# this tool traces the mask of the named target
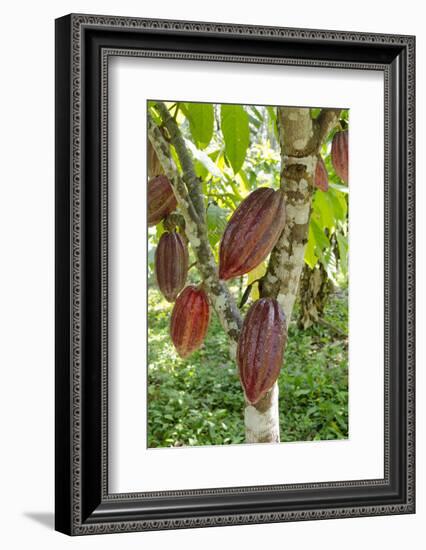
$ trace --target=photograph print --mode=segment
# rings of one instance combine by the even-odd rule
[[[349,439],[348,405],[349,181],[349,109],[335,108],[199,103],[154,99],[147,104],[147,127],[148,321],[147,448],[155,448],[331,440]]]

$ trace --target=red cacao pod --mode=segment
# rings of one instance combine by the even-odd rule
[[[166,232],[161,235],[155,254],[155,271],[158,285],[162,293],[169,302],[174,302],[179,293],[184,286],[187,278],[189,258],[188,251],[186,243],[180,234],[176,232]]]
[[[175,303],[172,313],[170,327],[170,334],[174,345],[180,357],[185,358],[201,346],[205,338],[208,327],[210,315],[209,305],[207,296],[203,289],[192,286],[187,286],[178,297]]]
[[[331,154],[332,163],[335,171],[338,176],[346,183],[348,183],[348,132],[346,129],[345,131],[337,132],[334,136],[332,143]]]
[[[317,162],[315,172],[314,181],[314,185],[321,190],[325,192],[328,191],[329,182],[328,181],[328,173],[323,159],[319,155]]]
[[[220,244],[219,278],[223,280],[227,280],[248,273],[261,263],[267,256],[275,245],[284,228],[286,220],[286,211],[284,194],[281,190],[275,191],[269,188],[259,188],[250,194],[239,206],[233,214],[228,222]]]
[[[148,225],[152,226],[157,224],[169,214],[176,209],[177,203],[171,184],[168,178],[162,174],[149,180],[148,185]]]
[[[250,307],[245,318],[238,342],[237,357],[240,379],[248,401],[253,404],[257,403],[272,387],[279,375],[282,364],[287,337],[287,327],[284,313],[277,300],[270,298],[260,298]]]

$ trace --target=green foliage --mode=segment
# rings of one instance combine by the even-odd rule
[[[215,202],[210,202],[207,208],[207,212],[206,216],[210,242],[214,248],[220,240],[225,229],[229,212],[226,209],[220,208]]]
[[[233,170],[234,174],[238,173],[242,167],[245,159],[246,153],[250,143],[249,118],[246,110],[240,105],[235,105],[223,104],[220,111],[221,117],[221,128],[224,139],[226,156]]]
[[[277,141],[276,108],[259,106],[244,106],[183,103],[168,103],[171,114],[175,116],[187,147],[191,153],[197,175],[200,179],[206,207],[210,243],[217,258],[220,238],[227,220],[243,199],[253,190],[260,186],[279,187],[280,161],[279,146]],[[155,231],[149,230],[149,248],[148,252],[149,274],[153,274],[154,249],[163,230],[161,223]],[[210,134],[215,116],[218,124],[225,120],[224,131]],[[155,101],[150,101],[149,108],[156,121],[161,125],[161,121],[155,108]],[[171,149],[174,161],[181,167],[173,146]]]
[[[220,325],[216,315],[212,314],[208,335],[202,348],[186,360],[178,358],[169,335],[169,323],[172,306],[163,299],[153,284],[149,289],[148,328],[148,443],[150,447],[190,445],[231,444],[244,442],[244,423],[242,417],[244,400],[235,365],[228,356],[228,340]],[[167,103],[170,113],[175,117],[191,155],[204,197],[209,240],[217,259],[220,240],[229,217],[247,195],[260,186],[279,187],[281,166],[276,108],[269,106],[218,105],[194,103]],[[280,425],[282,441],[306,441],[318,439],[339,439],[348,437],[348,419],[347,342],[337,337],[334,331],[326,326],[317,324],[306,330],[299,330],[293,322],[290,326],[284,367],[279,378],[280,398]],[[336,175],[332,166],[330,152],[334,129],[328,136],[321,152],[329,177],[329,188],[327,192],[316,190],[313,195],[311,219],[305,261],[312,268],[320,261],[338,291],[327,304],[323,318],[332,325],[347,333],[347,313],[348,241],[348,187]],[[253,283],[246,296],[249,302],[259,297],[258,280],[267,264],[263,264],[247,276],[233,281],[231,291],[239,302],[246,286]],[[148,229],[148,250],[149,280],[154,284],[153,265],[156,246],[164,228],[160,225]],[[153,101],[147,107],[157,123],[162,125]],[[349,124],[348,111],[342,111],[340,127],[345,129]],[[187,282],[200,283],[200,276],[194,267]],[[177,168],[182,169],[173,146],[171,150]],[[321,109],[311,109],[312,118],[319,116]],[[196,260],[190,247],[190,264]],[[292,317],[297,320],[297,310]],[[220,130],[215,132],[215,123]]]
[[[337,130],[333,129],[327,137],[321,152],[328,173],[329,183],[329,188],[327,192],[316,189],[313,199],[308,241],[305,251],[305,261],[312,270],[318,262],[322,263],[331,281],[336,285],[347,284],[348,269],[348,188],[335,173],[331,160],[331,145],[333,137]],[[341,125],[348,125],[348,111],[344,109],[341,113]],[[311,117],[316,118],[320,114],[321,109],[311,109]]]
[[[205,149],[209,144],[213,136],[214,122],[214,112],[212,104],[204,103],[185,103],[180,105],[180,107],[188,119],[189,121],[192,138],[199,149]]]
[[[205,345],[186,360],[179,359],[168,333],[171,308],[156,289],[149,289],[148,328],[148,447],[237,443],[244,442],[244,431],[241,416],[244,404],[244,398],[235,369],[235,364],[229,359],[227,336],[223,331],[216,316],[212,316]]]
[[[148,331],[148,447],[228,444],[243,443],[245,437],[242,419],[244,400],[234,361],[230,360],[228,352],[228,340],[215,315],[213,314],[205,343],[201,349],[184,361],[178,357],[170,340],[168,330],[171,307],[155,288],[149,288]],[[335,439],[348,438],[348,370],[347,343],[343,340],[336,340],[335,334],[328,329],[318,325],[307,330],[299,330],[293,322],[290,326],[284,366],[279,378],[281,441],[303,441]],[[347,331],[347,295],[343,291],[333,296],[326,309],[325,320],[344,331]]]
[[[210,243],[216,256],[221,235],[225,222],[248,193],[260,186],[278,187],[280,183],[280,157],[278,139],[276,108],[271,106],[216,105],[204,103],[168,103],[171,113],[176,116],[186,144],[192,155],[197,174],[200,178],[206,206]],[[305,262],[312,268],[321,261],[334,285],[347,284],[348,268],[348,188],[335,173],[331,160],[331,143],[337,128],[328,135],[321,152],[329,176],[329,188],[326,193],[316,189],[313,199],[308,241],[305,253]],[[153,249],[161,234],[162,228],[160,225],[156,233],[150,233],[149,258],[149,270],[153,268]],[[349,110],[342,110],[340,127],[347,127],[349,122]],[[155,102],[150,101],[148,106],[157,123],[159,118],[155,108]],[[322,110],[318,108],[311,108],[311,118],[317,118]],[[222,132],[214,132],[215,115]],[[180,164],[172,147],[175,163]]]
[[[269,128],[272,128],[272,130],[277,141],[279,139],[279,135],[277,121],[277,116],[276,107],[268,106],[266,107],[268,114],[269,118],[268,125],[269,123]]]

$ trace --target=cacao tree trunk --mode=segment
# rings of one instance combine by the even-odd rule
[[[299,288],[299,295],[300,311],[298,321],[299,328],[306,329],[315,324],[322,315],[328,298],[333,288],[333,286],[329,279],[326,271],[321,263],[311,269],[306,263],[303,268]]]
[[[312,120],[309,108],[294,108],[278,107],[278,117],[281,153],[281,187],[285,193],[286,201],[287,222],[277,244],[271,254],[267,272],[262,281],[261,288],[261,296],[277,298],[283,310],[289,327],[300,278],[304,263],[304,255],[308,237],[313,182],[318,154],[323,141],[337,121],[339,111],[328,109],[323,110],[317,120]],[[279,442],[278,384],[276,383],[260,402],[253,406],[248,404],[245,411],[246,427],[246,440],[252,442]]]

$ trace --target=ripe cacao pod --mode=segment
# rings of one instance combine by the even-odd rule
[[[287,337],[287,329],[285,315],[276,299],[269,298],[260,298],[250,307],[245,318],[238,342],[237,357],[240,379],[248,401],[253,404],[257,403],[272,387],[279,375],[282,364]]]
[[[149,180],[148,185],[148,225],[152,226],[157,224],[169,214],[176,209],[177,203],[171,184],[168,178],[162,174]]]
[[[186,242],[178,232],[166,232],[161,235],[155,254],[155,270],[157,282],[161,292],[169,302],[174,302],[179,293],[184,286],[187,278],[189,257]]]
[[[180,357],[185,358],[201,346],[207,333],[210,315],[209,305],[207,295],[203,289],[192,286],[187,286],[178,297],[175,303],[172,313],[170,327],[170,334],[174,345]]]
[[[332,163],[335,171],[338,176],[346,183],[348,183],[348,132],[346,129],[345,131],[337,132],[334,136],[332,143],[331,154]]]
[[[321,190],[325,192],[328,191],[328,173],[324,162],[322,157],[318,156],[315,172],[314,181],[314,185]]]
[[[219,274],[220,279],[227,280],[250,272],[264,260],[275,245],[284,228],[286,220],[286,210],[284,194],[281,190],[275,191],[269,188],[259,188],[250,194],[238,207],[229,220],[220,243]]]

